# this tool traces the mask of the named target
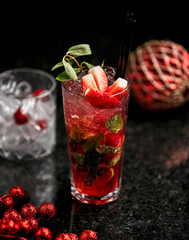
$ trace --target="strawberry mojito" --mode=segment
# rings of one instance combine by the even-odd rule
[[[129,87],[128,80],[120,78],[114,80],[115,74],[115,69],[111,67],[94,66],[85,62],[87,66],[75,70],[77,76],[77,80],[70,79],[65,80],[65,72],[61,74],[56,78],[59,80],[64,79],[62,86],[63,99],[65,123],[67,131],[68,143],[68,150],[70,162],[71,176],[71,194],[84,203],[88,203],[100,205],[110,202],[117,199],[120,190],[121,180],[121,173],[123,157],[125,133],[129,96]]]

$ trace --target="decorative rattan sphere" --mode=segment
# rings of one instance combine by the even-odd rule
[[[189,55],[187,51],[180,45],[168,40],[153,40],[146,42],[140,46],[133,52],[130,55],[128,67],[129,76],[132,80],[131,89],[131,94],[140,105],[145,108],[152,111],[161,111],[177,107],[181,105],[189,99]]]

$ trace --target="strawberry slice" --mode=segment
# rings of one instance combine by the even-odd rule
[[[125,90],[126,89],[128,85],[128,81],[122,78],[118,78],[112,85],[108,87],[108,93],[111,95],[117,94],[117,95],[116,96],[117,99],[120,100],[126,95],[127,91],[124,91],[123,93],[121,93],[124,89]],[[120,94],[117,93],[120,93]]]
[[[106,75],[103,69],[99,66],[96,66],[92,68],[87,72],[92,73],[93,76],[95,80],[96,84],[98,88],[101,92],[106,91],[108,86],[108,80]]]
[[[83,77],[82,76],[81,84],[83,91],[87,91],[85,90],[90,89],[98,90],[98,88],[96,84],[95,80],[92,74],[90,73],[88,74]]]
[[[85,94],[88,102],[94,107],[99,108],[105,109],[110,108],[114,108],[119,106],[119,102],[118,99],[113,96],[108,96],[110,95],[106,92],[103,92],[103,93],[98,90],[95,90],[91,88],[90,88],[88,89],[87,89]]]

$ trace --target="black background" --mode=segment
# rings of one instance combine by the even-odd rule
[[[43,201],[49,201],[55,203],[57,211],[55,219],[43,224],[51,229],[54,237],[61,232],[72,232],[80,235],[83,230],[90,229],[97,231],[99,240],[116,239],[188,239],[189,233],[189,192],[188,188],[189,182],[189,128],[188,124],[189,118],[188,103],[177,109],[163,113],[154,113],[146,111],[130,100],[125,157],[123,169],[123,177],[121,193],[117,201],[100,207],[81,204],[71,198],[66,139],[62,108],[60,83],[58,83],[57,145],[53,155],[43,161],[19,162],[12,162],[0,158],[0,195],[7,193],[9,188],[16,184],[23,186],[28,193],[30,201],[38,206]],[[165,2],[153,1],[145,5],[143,1],[139,6],[137,1],[113,2],[71,2],[40,2],[36,3],[27,1],[21,4],[8,2],[6,6],[1,6],[0,17],[0,72],[17,67],[30,67],[37,68],[50,72],[53,65],[61,60],[68,48],[75,44],[86,43],[90,44],[94,55],[86,57],[86,61],[99,65],[105,58],[105,64],[116,66],[118,58],[123,26],[124,15],[129,10],[136,12],[137,22],[132,50],[141,44],[152,39],[169,39],[182,45],[189,50],[188,18],[188,2],[184,5],[180,2]]]
[[[189,50],[189,39],[187,27],[188,23],[187,5],[175,3],[164,3],[154,1],[149,4],[140,4],[134,1],[130,3],[126,1],[120,3],[117,1],[113,3],[107,2],[102,3],[92,2],[60,2],[53,1],[42,3],[26,2],[20,6],[18,3],[10,4],[1,8],[0,23],[0,71],[17,67],[33,67],[42,69],[50,72],[52,65],[61,60],[66,51],[70,46],[82,43],[87,43],[91,45],[93,55],[86,59],[94,64],[99,64],[104,58],[106,64],[116,66],[119,52],[124,23],[124,16],[127,11],[134,11],[137,19],[137,24],[132,50],[141,44],[151,39],[169,39],[182,45]]]

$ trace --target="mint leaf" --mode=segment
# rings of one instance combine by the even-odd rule
[[[96,135],[89,138],[88,139],[83,146],[84,153],[85,152],[89,152],[93,150],[93,148],[94,150],[96,146],[100,144],[99,143],[103,140],[104,136],[104,134],[102,133],[97,135]]]
[[[60,73],[56,78],[56,80],[64,82],[65,81],[70,80],[70,78],[66,72],[65,70],[64,72]]]
[[[124,123],[122,117],[118,114],[116,114],[116,115],[109,119],[105,121],[105,125],[108,129],[116,134],[123,129]]]
[[[96,151],[101,155],[105,155],[114,154],[122,150],[120,149],[122,148],[118,148],[110,146],[103,145],[99,145],[96,147]]]
[[[101,68],[105,67],[104,66],[105,60],[103,60],[101,64]]]
[[[66,54],[63,58],[62,61],[53,66],[51,70],[53,71],[54,70],[60,67],[64,67],[65,69],[65,71],[61,74],[57,75],[59,76],[55,78],[60,81],[66,81],[71,79],[75,81],[75,80],[79,79],[77,77],[77,73],[78,69],[82,70],[82,65],[85,64],[89,69],[93,67],[95,67],[91,64],[86,62],[84,62],[80,65],[78,61],[77,62],[76,57],[81,56],[89,55],[92,54],[90,47],[88,44],[80,44],[69,48]],[[78,66],[77,71],[71,66],[75,63]]]
[[[87,166],[88,172],[85,178],[84,182],[87,186],[91,186],[94,180],[96,179],[99,169],[100,160],[99,155],[96,151],[96,150],[93,149],[93,150],[86,153],[85,158],[85,163]],[[96,136],[98,136],[97,134]]]
[[[84,61],[79,65],[83,66],[83,64],[87,66],[89,70],[90,69],[94,67],[94,65]]]
[[[70,79],[74,80],[74,81],[78,79],[77,75],[74,69],[65,59],[64,57],[62,61],[64,66],[64,67],[67,74],[70,78]]]
[[[71,141],[72,140],[76,142],[79,143],[80,143],[84,140],[85,136],[84,132],[79,127],[75,127],[72,131],[72,132],[69,137]]]
[[[96,179],[96,174],[94,174],[88,173],[85,178],[84,181],[85,185],[89,186],[93,185],[92,184]]]
[[[81,154],[77,153],[75,153],[73,154],[76,159],[77,160],[79,164],[83,166],[85,161],[85,156]]]
[[[55,64],[51,70],[52,71],[58,68],[63,66],[63,64],[64,63],[60,62],[56,64],[56,66]]]
[[[65,70],[64,72],[60,73],[56,78],[56,80],[64,82],[65,81],[67,81],[71,79],[70,77],[66,72]],[[77,74],[78,70],[78,68],[74,68],[75,73]]]
[[[69,48],[67,54],[71,55],[75,57],[79,56],[83,56],[92,54],[90,47],[88,44],[78,44],[80,45],[76,45]]]

